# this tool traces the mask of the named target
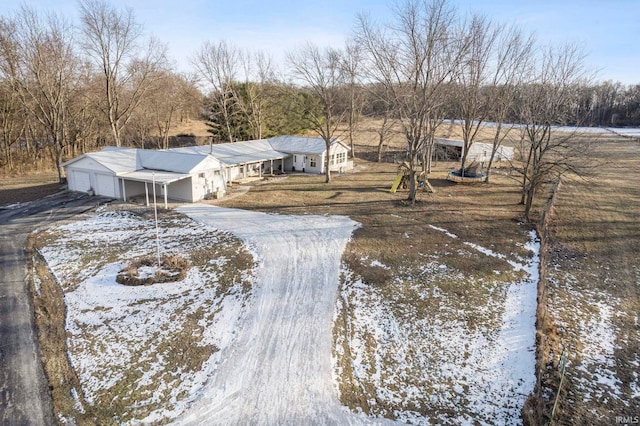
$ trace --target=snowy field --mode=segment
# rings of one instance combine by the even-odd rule
[[[252,280],[252,263],[248,262],[246,270],[241,269],[226,250],[210,250],[212,246],[226,246],[237,252],[243,248],[229,236],[184,218],[172,218],[160,221],[160,239],[163,253],[179,253],[191,258],[193,265],[183,281],[159,285],[128,287],[116,283],[116,274],[134,258],[155,253],[156,246],[154,221],[128,212],[107,210],[90,219],[52,228],[51,242],[40,250],[65,293],[67,342],[71,362],[78,375],[82,389],[75,391],[77,408],[81,412],[94,405],[103,406],[123,419],[152,422],[174,417],[183,411],[188,403],[199,396],[199,391],[219,362],[222,350],[234,340]],[[175,347],[178,335],[190,334],[180,341],[194,345],[188,349]],[[214,254],[212,258],[200,263],[195,257],[200,253]],[[222,286],[218,282],[230,280],[234,284]],[[233,262],[234,272],[226,271]]]
[[[417,275],[398,276],[390,291],[384,292],[345,271],[347,285],[343,286],[338,308],[352,313],[347,318],[346,342],[341,338],[337,346],[341,357],[347,349],[352,359],[353,379],[361,389],[371,389],[366,405],[369,412],[386,416],[392,415],[399,420],[414,424],[521,424],[520,412],[527,397],[535,386],[535,321],[539,258],[539,243],[533,230],[525,246],[531,253],[530,259],[506,260],[508,256],[469,242],[461,242],[479,255],[505,259],[522,278],[506,286],[501,282],[462,276],[448,268],[438,254],[426,252],[423,270]],[[464,281],[470,290],[463,295],[449,293],[443,288],[449,280]],[[430,227],[456,241],[459,237],[443,228]],[[474,291],[478,293],[489,297],[481,301],[474,298]],[[437,307],[435,314],[432,308],[421,310],[422,306]],[[376,260],[362,259],[383,266]]]
[[[604,134],[613,133],[621,136],[635,138],[640,138],[640,128],[624,127],[586,127],[564,126],[552,126],[553,130],[557,131],[577,133],[588,134]],[[522,124],[514,124],[508,123],[503,125],[504,128],[520,129],[526,126]],[[464,120],[443,120],[443,122],[448,124],[452,122],[456,124],[462,124]],[[488,127],[494,127],[498,124],[491,122],[483,122],[483,126]]]
[[[341,274],[348,281],[351,272],[341,267],[341,257],[357,223],[346,217],[324,215],[286,216],[201,205],[187,205],[178,210],[193,219],[176,218],[161,225],[162,250],[187,256],[199,248],[231,244],[229,233],[239,238],[253,257],[256,266],[233,277],[233,284],[221,290],[223,272],[233,260],[233,254],[224,253],[203,263],[211,267],[192,267],[184,281],[144,287],[125,287],[115,283],[115,276],[129,259],[155,251],[153,222],[124,212],[104,212],[93,218],[56,228],[49,244],[41,251],[66,293],[69,354],[82,386],[78,405],[102,403],[101,394],[123,385],[123,371],[134,368],[141,372],[125,391],[136,390],[143,396],[133,404],[127,424],[171,419],[178,424],[381,424],[394,423],[374,411],[371,416],[351,411],[340,403],[338,391],[339,372],[334,355],[333,326],[337,311],[349,304],[351,333],[347,343],[356,360],[353,366],[358,380],[375,384],[378,399],[394,401],[406,408],[393,413],[398,421],[417,424],[442,423],[518,424],[523,401],[534,386],[534,347],[538,244],[533,233],[526,245],[532,257],[518,260],[469,242],[464,245],[479,256],[507,258],[520,279],[499,290],[491,282],[477,284],[502,294],[487,306],[478,306],[474,315],[497,316],[497,328],[486,330],[464,317],[470,313],[454,310],[443,292],[417,293],[424,303],[440,303],[442,314],[430,321],[413,321],[410,310],[401,314],[388,309],[382,299],[356,280],[339,288]],[[198,325],[189,329],[207,354],[199,369],[175,368],[173,340],[196,317]],[[425,257],[424,280],[457,279],[434,256]],[[87,247],[121,247],[113,253],[99,252],[96,260],[86,259]],[[406,374],[419,372],[418,387],[402,388]],[[432,418],[410,408],[424,402],[434,409]],[[371,359],[367,337],[374,336],[376,348]],[[445,238],[458,239],[453,233],[434,227]],[[376,259],[362,259],[382,266]]]

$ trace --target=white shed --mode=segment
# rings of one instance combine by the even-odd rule
[[[440,138],[434,138],[434,155],[438,160],[437,156],[443,156],[447,159],[454,159],[459,162],[462,158],[464,149],[464,142],[459,140]],[[470,147],[467,156],[467,162],[475,161],[479,163],[488,162],[491,156],[493,145],[488,143],[480,142],[474,142]],[[513,160],[514,148],[501,146],[497,148],[493,161]]]

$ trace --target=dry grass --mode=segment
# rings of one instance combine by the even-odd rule
[[[141,276],[140,269],[143,267],[152,267],[157,264],[157,259],[150,256],[145,256],[134,260],[120,271],[116,277],[116,281],[120,284],[134,286],[173,282],[180,281],[184,279],[190,266],[190,262],[177,254],[161,257],[160,265],[153,275],[145,276]]]
[[[640,170],[640,146],[637,142],[621,139],[604,139],[595,144],[594,157],[600,160],[586,179],[566,179],[558,194],[550,221],[548,258],[549,278],[547,282],[549,326],[555,357],[546,359],[547,364],[556,367],[561,347],[567,347],[570,362],[555,420],[560,424],[614,424],[615,416],[636,415],[640,410],[640,401],[631,386],[638,386],[638,346],[640,342],[637,313],[640,309],[640,267],[637,262],[640,251],[640,223],[638,219],[640,200],[640,186],[630,172]],[[552,368],[543,378],[547,385],[546,394],[554,398],[558,383]],[[598,347],[592,337],[599,337],[604,330],[611,340],[605,347]],[[606,382],[599,382],[598,377],[609,377],[612,382],[618,379],[619,395]]]
[[[32,235],[29,240],[29,249],[32,261],[30,267],[32,273],[30,282],[34,303],[35,322],[37,327],[39,344],[45,371],[48,381],[54,407],[57,413],[65,413],[76,412],[75,418],[78,425],[85,425],[94,424],[89,415],[77,411],[75,399],[71,396],[75,393],[84,402],[79,381],[76,373],[71,366],[68,358],[66,340],[64,293],[49,271],[45,262],[35,249],[37,244]]]
[[[204,137],[212,135],[208,131],[209,127],[207,126],[205,121],[197,119],[187,119],[182,122],[174,124],[171,128],[169,132],[169,136],[184,135],[192,135],[198,137]]]
[[[0,206],[7,204],[37,200],[62,190],[65,187],[59,183],[58,176],[56,172],[41,171],[41,172],[18,176],[0,176]]]
[[[419,302],[409,286],[402,285],[409,278],[418,279],[417,271],[425,262],[424,253],[434,254],[463,279],[444,279],[437,282],[440,288],[457,299],[470,328],[479,321],[489,323],[496,318],[483,318],[475,309],[502,297],[500,290],[483,287],[483,280],[495,279],[495,270],[504,271],[499,280],[506,282],[514,280],[505,261],[528,255],[521,245],[526,229],[522,224],[519,184],[508,168],[501,166],[493,171],[491,184],[457,185],[446,181],[446,173],[457,166],[453,163],[437,163],[429,179],[436,193],[421,193],[415,206],[406,205],[406,192],[390,193],[389,189],[396,175],[394,160],[402,160],[404,141],[399,133],[391,137],[385,149],[385,163],[375,163],[375,122],[363,122],[356,142],[356,172],[336,175],[331,183],[325,185],[323,176],[290,175],[285,179],[274,179],[252,187],[246,195],[215,202],[224,206],[286,214],[336,214],[349,216],[362,224],[347,247],[343,260],[348,269],[390,304],[400,317],[408,305],[415,317],[426,318],[440,307]],[[640,201],[640,188],[629,171],[640,170],[639,145],[630,140],[601,140],[594,154],[602,163],[589,180],[569,179],[562,187],[552,216],[546,268],[557,272],[546,285],[549,290],[549,321],[540,330],[552,345],[556,358],[548,360],[550,366],[556,364],[559,345],[568,347],[574,363],[579,366],[584,346],[580,329],[599,313],[593,303],[616,301],[612,325],[616,331],[615,374],[624,384],[636,380],[639,335],[636,316],[640,307],[638,254],[640,250],[640,231],[637,218]],[[639,404],[626,384],[621,386],[630,406],[615,398],[585,399],[589,387],[598,387],[589,374],[573,369],[568,372],[558,414],[560,423],[613,423],[612,415],[637,414]],[[396,406],[373,409],[368,402],[376,390],[369,384],[354,381],[347,341],[337,341],[341,352],[339,360],[343,375],[340,385],[342,400],[346,405],[388,416]],[[460,241],[471,242],[510,256],[506,259],[471,256]],[[349,302],[344,300],[335,327],[336,335],[348,335]],[[547,403],[557,387],[557,374],[541,377]],[[232,283],[237,277],[239,265],[230,265],[223,272]],[[440,137],[459,137],[459,128],[441,128]],[[444,228],[460,237],[457,243],[429,226]],[[207,254],[194,251],[190,260],[207,259]],[[391,269],[382,268],[361,259],[376,259]],[[538,198],[538,210],[547,202],[544,192]],[[480,138],[489,139],[491,133],[484,133]],[[343,276],[343,288],[350,282]],[[431,415],[439,409],[431,407]],[[447,416],[446,409],[438,413]]]
[[[325,184],[322,177],[299,175],[253,187],[247,195],[222,202],[224,206],[290,214],[339,214],[349,216],[362,224],[347,247],[343,260],[349,269],[399,309],[404,305],[415,306],[419,317],[428,316],[433,306],[416,304],[410,293],[394,284],[394,280],[425,263],[418,253],[440,253],[446,265],[466,277],[489,278],[494,270],[505,270],[503,260],[464,255],[456,245],[428,226],[434,225],[459,235],[461,240],[473,242],[501,253],[525,256],[525,252],[515,243],[523,240],[522,209],[518,182],[507,167],[495,169],[491,185],[455,185],[445,180],[446,173],[457,165],[450,163],[437,163],[430,178],[436,194],[421,193],[415,206],[406,205],[403,191],[393,195],[388,191],[396,174],[396,166],[388,162],[402,159],[404,143],[400,135],[394,135],[385,149],[385,164],[374,163],[375,123],[364,123],[356,144],[358,154],[355,160],[358,172],[335,176],[331,184]],[[640,305],[638,290],[640,233],[637,217],[640,203],[640,189],[630,171],[640,170],[638,144],[625,139],[598,140],[592,157],[601,160],[589,180],[570,179],[561,187],[557,207],[553,213],[546,269],[571,271],[573,291],[567,292],[562,288],[565,277],[549,284],[551,306],[545,307],[557,313],[539,330],[554,349],[549,353],[556,354],[550,365],[556,365],[560,345],[571,347],[574,362],[579,362],[578,351],[583,350],[578,331],[586,318],[599,312],[590,304],[603,300],[586,297],[576,305],[576,292],[588,291],[589,295],[610,294],[620,302],[614,307],[613,328],[617,331],[615,357],[616,363],[615,374],[624,384],[634,379],[638,361],[636,348],[639,341],[636,314]],[[622,415],[629,412],[620,399],[614,402],[609,398],[583,400],[585,386],[597,387],[592,376],[575,371],[568,373],[558,416],[565,423],[583,423],[594,422],[613,423],[612,413]],[[369,399],[375,396],[375,389],[354,380],[347,340],[338,341],[339,362],[343,376],[340,384],[342,401],[348,405],[370,413]],[[477,319],[471,307],[484,305],[500,294],[492,294],[464,279],[438,283],[444,290],[462,299],[470,326]],[[336,335],[348,335],[349,303],[343,300],[335,328]],[[558,385],[556,374],[541,377],[547,402]],[[549,188],[545,188],[537,199],[536,208],[539,213],[546,202]],[[622,385],[628,401],[637,413],[638,401],[630,397],[632,390]],[[442,129],[440,136],[459,137],[459,129]],[[387,270],[361,260],[374,258],[391,268]],[[388,415],[395,407],[388,407],[377,414]],[[567,311],[553,310],[562,305]],[[515,278],[504,275],[505,282]]]
[[[370,294],[380,298],[394,316],[408,322],[443,316],[440,305],[432,300],[421,300],[418,293],[436,287],[449,298],[439,302],[454,304],[448,307],[452,321],[462,321],[471,332],[478,327],[500,327],[500,304],[504,299],[507,285],[518,277],[506,260],[516,261],[529,255],[521,243],[527,240],[527,227],[522,224],[519,185],[505,165],[498,165],[491,184],[457,185],[446,180],[446,174],[457,164],[442,162],[436,164],[429,179],[436,193],[421,192],[415,207],[405,203],[407,191],[389,192],[397,172],[397,165],[392,163],[375,163],[368,160],[375,157],[375,133],[364,130],[359,133],[357,144],[356,172],[335,175],[331,183],[325,184],[323,176],[295,175],[251,187],[248,194],[218,203],[225,206],[285,214],[327,214],[346,215],[362,224],[354,233],[342,260],[352,275],[342,279],[338,318],[334,329],[340,373],[341,402],[352,408],[387,417],[398,409],[444,416],[466,414],[462,406],[454,413],[448,412],[448,407],[436,407],[423,400],[420,406],[386,404],[377,397],[375,383],[357,380],[352,369],[353,359],[349,351],[350,322],[354,315],[349,288],[357,278],[370,287]],[[386,149],[385,158],[390,161],[403,158],[402,138],[396,135]],[[506,259],[478,255],[463,242],[474,243],[506,255]],[[425,274],[424,267],[430,260],[428,256],[436,257],[440,263],[446,265],[447,274]],[[426,398],[432,392],[428,384],[408,380],[404,385],[421,387]],[[378,344],[372,334],[364,337],[368,350],[373,352]],[[434,229],[430,225],[442,228],[461,237],[455,240]],[[377,260],[385,267],[365,260]],[[407,377],[418,377],[407,370]],[[432,348],[434,356],[439,352],[439,348]]]

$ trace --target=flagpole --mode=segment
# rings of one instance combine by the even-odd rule
[[[161,267],[160,253],[159,234],[158,224],[157,205],[156,191],[155,180],[155,173],[152,173],[153,192],[154,204],[155,227],[156,231],[156,243],[157,253],[158,271]]]

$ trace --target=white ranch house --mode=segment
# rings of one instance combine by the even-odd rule
[[[145,195],[147,202],[153,194],[163,197],[166,206],[168,199],[185,202],[196,202],[210,196],[221,196],[232,182],[247,178],[283,172],[325,173],[325,157],[330,154],[330,170],[340,172],[353,169],[353,162],[348,159],[349,147],[337,139],[333,140],[328,154],[322,137],[279,136],[270,139],[170,149],[164,151],[141,149],[108,147],[98,152],[87,153],[62,164],[66,172],[69,190],[84,192],[125,200],[130,197]]]

